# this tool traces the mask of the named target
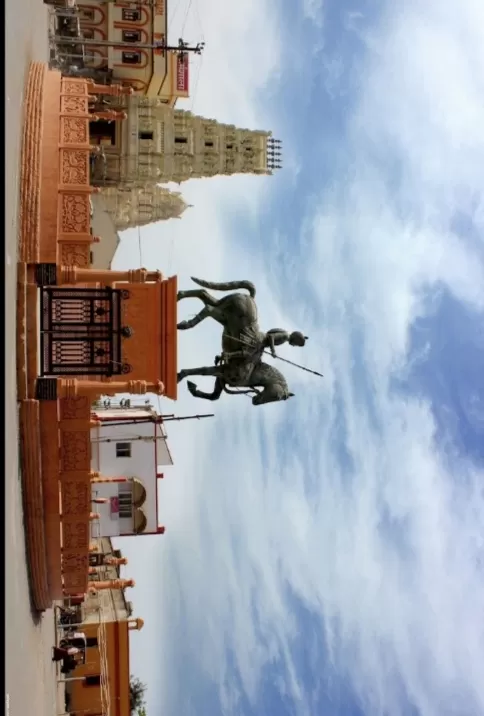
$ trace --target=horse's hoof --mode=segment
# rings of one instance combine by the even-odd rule
[[[189,391],[194,396],[197,390],[197,387],[195,383],[191,381],[187,381],[187,387]]]
[[[185,378],[185,374],[184,371],[180,371],[177,375],[177,383],[179,383]]]
[[[186,329],[186,321],[182,321],[176,325],[178,330],[182,330]]]
[[[183,299],[184,297],[184,293],[183,291],[179,291],[177,294],[177,301],[179,301]]]

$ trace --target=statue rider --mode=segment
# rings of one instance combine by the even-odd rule
[[[215,357],[215,365],[217,365],[222,361],[228,361],[236,358],[249,360],[255,363],[262,360],[262,356],[265,350],[269,350],[273,358],[277,358],[276,347],[287,343],[294,347],[304,347],[308,337],[297,331],[290,333],[282,329],[274,328],[265,333],[257,331],[256,333],[249,329],[241,340],[241,350],[228,353],[223,353]]]

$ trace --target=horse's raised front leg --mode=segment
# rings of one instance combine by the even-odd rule
[[[188,381],[187,384],[188,389],[192,396],[199,398],[208,400],[215,401],[219,399],[222,393],[223,389],[223,381],[219,378],[217,378],[214,385],[214,389],[212,393],[208,393],[200,390],[197,388],[196,384],[191,381]]]
[[[177,324],[177,328],[180,330],[185,330],[190,329],[196,326],[208,317],[212,318],[224,326],[224,316],[222,311],[215,306],[205,306],[198,314],[191,319],[187,320],[184,320]]]
[[[190,320],[184,320],[177,324],[178,330],[187,330],[192,328],[196,326],[204,320],[211,315],[212,307],[207,306]]]
[[[178,384],[187,377],[194,376],[211,376],[216,378],[221,377],[222,372],[220,367],[212,366],[206,366],[208,367],[203,367],[188,369],[183,369],[178,372],[177,379]]]
[[[219,300],[215,298],[204,289],[192,289],[194,290],[178,291],[177,296],[177,301],[179,301],[188,298],[199,298],[205,305],[214,306],[218,304]]]

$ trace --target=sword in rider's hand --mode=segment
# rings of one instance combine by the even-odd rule
[[[278,355],[274,355],[269,351],[264,351],[265,354],[270,355],[274,358],[278,359],[302,370],[315,375],[319,377],[324,377],[324,375],[314,370],[308,368]]]

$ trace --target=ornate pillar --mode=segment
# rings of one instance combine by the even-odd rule
[[[135,580],[131,579],[112,579],[114,580],[92,581],[88,581],[88,588],[91,590],[97,591],[109,589],[122,589],[135,586]]]
[[[97,84],[91,80],[87,80],[87,86],[89,94],[93,94],[109,96],[117,96],[130,95],[134,94],[133,88],[115,84],[111,85],[105,85]]]
[[[138,617],[139,618],[133,619],[129,619],[128,622],[128,630],[135,630],[139,631],[143,628],[144,624],[144,620]]]
[[[104,558],[104,563],[109,565],[116,566],[127,565],[129,560],[125,557],[116,557],[108,556]]]
[[[75,379],[71,379],[57,378],[58,398],[67,398],[86,397],[90,398],[93,403],[98,395],[114,395],[117,393],[126,393],[136,395],[141,395],[147,393],[154,393],[160,396],[164,394],[164,385],[161,381],[151,382],[137,380],[125,381],[115,381],[109,382],[90,380],[82,381]]]
[[[74,266],[58,266],[58,285],[66,284],[75,285],[78,283],[88,284],[99,283],[106,285],[110,285],[116,282],[138,283],[155,282],[159,283],[163,281],[163,274],[159,271],[148,271],[144,268],[121,271],[101,270],[81,268]]]
[[[113,109],[111,110],[95,111],[90,117],[90,121],[97,121],[103,119],[110,121],[122,121],[128,118],[127,112],[122,111],[118,111]]]

